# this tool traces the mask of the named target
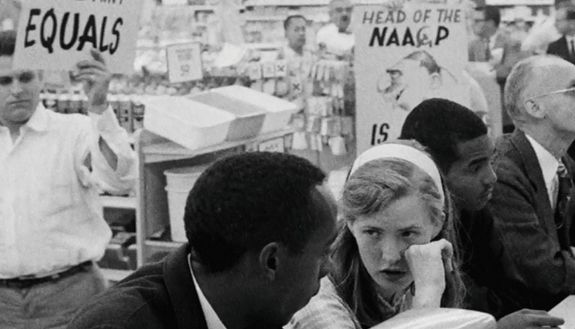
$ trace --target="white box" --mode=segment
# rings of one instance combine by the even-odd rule
[[[221,143],[225,141],[231,122],[236,118],[232,114],[201,103],[196,102],[184,97],[166,96],[152,96],[142,98],[142,101],[145,106],[144,128],[156,134],[166,138],[187,148],[193,150]]]
[[[266,113],[261,133],[267,133],[276,131],[286,129],[292,115],[297,112],[298,108],[296,104],[246,87],[234,85],[225,87],[213,89],[212,92],[219,93],[242,101],[251,104],[255,107],[264,109]]]

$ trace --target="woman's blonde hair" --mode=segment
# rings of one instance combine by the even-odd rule
[[[378,213],[397,200],[410,195],[418,196],[424,203],[428,210],[434,224],[442,225],[442,229],[434,240],[445,238],[453,244],[457,259],[457,246],[451,211],[451,199],[446,194],[445,205],[441,200],[438,188],[434,181],[416,165],[408,161],[394,158],[385,158],[371,161],[358,168],[348,179],[344,187],[342,199],[340,205],[343,218],[337,239],[334,244],[332,254],[333,266],[331,277],[339,294],[350,307],[363,327],[371,327],[396,314],[387,314],[380,308],[374,282],[361,261],[356,241],[346,223],[355,221],[357,217]],[[463,294],[463,286],[457,264],[454,260],[454,272],[446,277],[446,289],[443,295],[441,307],[457,307],[461,305]],[[415,148],[424,149],[418,144],[413,144]]]

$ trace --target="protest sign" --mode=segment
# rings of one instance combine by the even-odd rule
[[[102,54],[110,71],[114,73],[131,73],[133,67],[138,30],[139,16],[143,1],[137,0],[22,0],[22,8],[18,24],[18,32],[13,67],[17,68],[63,70],[72,70],[75,63],[81,60],[90,58],[90,49],[96,49]]]
[[[357,23],[355,48],[356,110],[357,153],[359,153],[370,147],[398,137],[404,120],[408,113],[423,100],[432,97],[440,97],[450,99],[469,106],[469,92],[462,74],[467,62],[467,38],[463,6],[454,5],[420,4],[418,5],[406,5],[399,9],[390,10],[384,6],[359,6],[354,9],[355,19]]]

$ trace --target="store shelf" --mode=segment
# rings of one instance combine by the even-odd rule
[[[103,207],[107,208],[122,209],[136,209],[136,205],[137,201],[136,197],[131,197],[111,196],[99,196],[102,203]]]
[[[145,242],[144,242],[146,246],[154,248],[158,250],[165,250],[169,251],[175,249],[176,249],[184,244],[183,242],[167,241],[146,240]]]
[[[142,151],[145,163],[152,163],[193,158],[201,155],[225,150],[243,146],[249,144],[257,143],[283,136],[292,133],[292,128],[271,133],[260,135],[256,137],[242,140],[226,142],[216,145],[195,150],[191,150],[179,145],[165,139],[163,141],[142,146]]]
[[[281,21],[285,20],[286,16],[284,15],[263,16],[256,15],[252,15],[254,16],[247,16],[244,18],[246,22],[247,21]]]
[[[105,278],[113,283],[123,280],[126,277],[133,273],[133,271],[129,270],[122,270],[114,269],[102,268],[101,270]]]
[[[248,0],[243,4],[247,7],[252,6],[325,6],[329,4],[330,0]]]
[[[275,21],[279,21],[283,22],[286,18],[288,16],[284,15],[272,15],[268,16],[264,15],[254,15],[250,16],[246,16],[244,21],[251,22],[270,21],[274,22]],[[329,17],[327,14],[325,15],[306,16],[307,19],[314,22],[327,22],[329,21]]]
[[[519,5],[526,6],[532,5],[531,6],[535,5],[540,6],[551,5],[555,4],[553,0],[486,0],[486,4],[488,5],[507,6],[515,6]]]

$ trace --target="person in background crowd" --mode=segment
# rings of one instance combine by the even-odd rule
[[[529,53],[521,51],[521,43],[520,36],[500,28],[501,16],[498,7],[494,6],[482,6],[476,8],[474,12],[475,30],[476,38],[471,41],[469,45],[469,61],[474,62],[488,62],[495,72],[496,81],[500,86],[502,98],[504,92],[503,88],[507,77],[513,66],[522,59],[528,57]],[[503,128],[504,132],[509,132],[513,130],[513,126],[510,119],[504,110],[501,114]]]
[[[107,93],[111,75],[107,70],[103,59],[97,51],[91,51],[92,59],[77,62],[76,78],[84,83],[84,91],[88,98],[88,116],[76,114],[60,114],[45,109],[39,100],[42,83],[42,72],[24,69],[13,69],[12,64],[16,38],[15,31],[0,32],[0,183],[0,274],[0,328],[64,328],[79,305],[105,289],[106,283],[95,261],[102,257],[111,236],[110,228],[104,220],[98,194],[100,190],[126,194],[133,188],[136,180],[136,156],[129,143],[126,131],[120,127],[114,114],[107,102]]]
[[[336,235],[336,203],[324,184],[325,174],[306,160],[284,153],[247,152],[219,160],[202,173],[190,192],[186,204],[184,219],[188,242],[160,263],[145,266],[85,306],[71,324],[69,329],[110,328],[280,328],[318,291],[320,278],[326,274],[330,246]]]
[[[575,294],[575,258],[571,249],[573,237],[569,235],[575,209],[575,205],[570,196],[572,181],[570,177],[573,172],[573,160],[565,154],[568,148],[575,138],[575,114],[573,110],[575,71],[575,65],[554,56],[533,56],[518,63],[512,71],[505,86],[505,107],[517,128],[514,133],[503,136],[497,142],[494,166],[498,178],[489,207],[493,215],[496,230],[503,244],[502,261],[505,275],[501,280],[501,284],[517,287],[516,291],[520,293],[514,302],[521,307],[548,310],[570,294]]]
[[[284,25],[285,36],[287,40],[287,44],[283,48],[281,57],[285,59],[302,58],[306,58],[311,59],[311,51],[305,47],[306,43],[306,31],[307,21],[305,17],[301,15],[292,15],[285,18]]]
[[[562,34],[557,30],[556,22],[557,12],[565,8],[572,6],[571,1],[573,0],[555,0],[555,12],[553,12],[548,16],[544,16],[540,20],[536,20],[523,41],[520,49],[531,54],[545,54],[549,44],[554,41],[560,38]]]
[[[575,64],[575,6],[569,4],[569,6],[563,6],[558,9],[557,10],[555,18],[555,25],[558,31],[562,36],[549,44],[547,48],[547,54],[555,55]]]
[[[536,328],[546,326],[554,327],[561,324],[563,320],[549,316],[543,311],[524,310],[512,313],[515,309],[511,287],[503,286],[499,283],[504,271],[500,258],[502,249],[501,242],[494,232],[492,216],[485,207],[491,195],[496,179],[491,163],[494,147],[487,133],[487,128],[475,113],[461,105],[445,99],[429,99],[418,105],[405,120],[400,137],[402,139],[413,139],[419,142],[427,149],[438,165],[454,200],[454,213],[458,220],[457,229],[461,253],[461,262],[466,290],[465,308],[490,313],[498,319],[498,328]]]
[[[352,4],[350,0],[331,0],[329,6],[330,23],[322,27],[316,34],[316,42],[321,50],[324,49],[328,53],[334,55],[339,58],[343,58],[351,56],[355,41],[354,34],[349,30],[350,26],[353,8]]]
[[[420,145],[414,142],[381,144],[362,153],[355,161],[348,180],[344,187],[341,207],[343,219],[332,253],[333,264],[329,276],[322,279],[319,293],[311,299],[308,305],[294,315],[287,328],[293,329],[354,328],[370,328],[408,309],[447,307],[459,307],[461,296],[461,283],[458,269],[454,260],[453,231],[449,210],[445,208],[446,201],[439,172],[432,159],[420,149]]]
[[[475,38],[469,43],[469,61],[486,62],[497,64],[502,60],[503,50],[506,41],[505,35],[499,29],[501,18],[500,13],[498,8],[494,6],[484,6],[475,8],[473,19],[475,23],[474,28]]]

